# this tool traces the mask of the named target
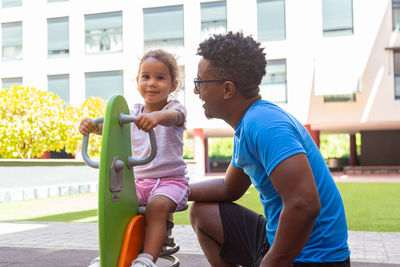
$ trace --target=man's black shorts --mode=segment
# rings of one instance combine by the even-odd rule
[[[266,222],[265,217],[242,206],[229,202],[219,203],[219,208],[223,230],[223,244],[219,255],[226,261],[233,264],[238,264],[242,266],[250,267],[254,266],[258,267],[261,263],[262,259],[269,249],[269,246],[266,235]],[[293,267],[350,267],[350,261],[349,257],[346,261],[333,263],[293,263]]]

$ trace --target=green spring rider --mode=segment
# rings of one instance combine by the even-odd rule
[[[98,221],[100,265],[104,267],[129,267],[142,248],[144,243],[145,225],[144,215],[146,207],[139,207],[136,192],[133,170],[134,166],[146,164],[155,158],[157,147],[154,131],[149,132],[151,151],[145,159],[133,159],[131,150],[130,123],[134,122],[136,117],[131,115],[126,101],[122,95],[115,95],[109,99],[105,116],[93,120],[97,124],[103,123],[100,163],[89,158],[87,151],[89,135],[83,136],[82,147],[82,157],[88,166],[99,169],[98,208]],[[172,255],[180,249],[171,236],[173,222],[167,221],[167,236],[160,257],[171,261],[170,266],[178,267],[180,263],[177,257]]]

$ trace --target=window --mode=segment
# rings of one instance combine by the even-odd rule
[[[95,53],[108,51],[113,52],[118,52],[122,51],[123,47],[122,32],[122,12],[113,12],[109,13],[106,13],[89,15],[85,15],[85,35],[86,53]]]
[[[267,66],[266,71],[267,73],[263,79],[260,86],[260,93],[264,99],[276,103],[287,103],[287,90],[286,67],[286,59],[279,60],[269,60]]]
[[[393,26],[393,30],[398,31],[400,30],[400,0],[392,0],[392,10]]]
[[[400,99],[400,51],[396,51],[395,49],[394,54],[394,68],[395,82],[394,80],[395,86],[395,90],[394,95],[395,93],[395,99]]]
[[[22,77],[15,77],[13,78],[2,78],[2,88],[12,88],[13,85],[22,85]]]
[[[353,92],[353,94],[349,94],[333,95],[324,95],[324,102],[355,102],[356,100],[356,96]]]
[[[149,49],[159,47],[165,48],[166,47],[175,47],[184,45],[184,31],[183,10],[183,6],[176,6],[153,8],[149,8],[143,9],[144,37],[144,43],[145,49]]]
[[[48,24],[48,55],[50,56],[69,55],[69,17],[64,18],[56,18],[47,20]]]
[[[70,100],[70,95],[69,97],[70,92],[69,75],[70,74],[64,74],[60,75],[49,75],[47,76],[48,80],[48,91],[56,94],[67,104],[69,104]]]
[[[112,96],[116,94],[123,95],[123,78],[122,71],[108,71],[106,72],[101,72],[85,73],[85,86],[86,90],[85,97],[88,98],[91,96],[97,96],[107,100]]]
[[[214,34],[221,34],[226,32],[227,28],[226,1],[220,1],[222,2],[217,2],[201,3],[201,29],[202,39],[205,39]]]
[[[323,32],[324,36],[328,36],[349,35],[353,34],[353,7],[352,0],[323,0],[322,2]]]
[[[22,60],[22,22],[13,22],[11,23],[2,23],[2,51],[3,61],[16,60]]]
[[[286,38],[285,21],[285,0],[257,0],[257,14],[258,36],[258,40],[262,41],[266,41],[283,40]]]
[[[13,7],[22,6],[22,0],[2,0],[2,6],[3,8],[8,7]]]

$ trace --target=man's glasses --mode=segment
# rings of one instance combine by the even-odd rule
[[[216,80],[201,80],[197,78],[194,78],[195,91],[200,92],[200,87],[201,83],[205,83],[220,82],[224,82],[229,81],[224,79]]]

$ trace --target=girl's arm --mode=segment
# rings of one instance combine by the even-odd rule
[[[90,133],[94,133],[98,135],[102,135],[102,131],[103,123],[96,125],[92,119],[90,118],[86,118],[80,123],[79,130],[82,135],[86,135]]]
[[[163,110],[159,111],[155,111],[150,113],[144,113],[140,115],[136,118],[135,123],[139,129],[143,130],[147,132],[154,128],[156,125],[161,125],[169,127],[176,126],[182,126],[185,120],[184,116],[180,111],[176,110]]]

